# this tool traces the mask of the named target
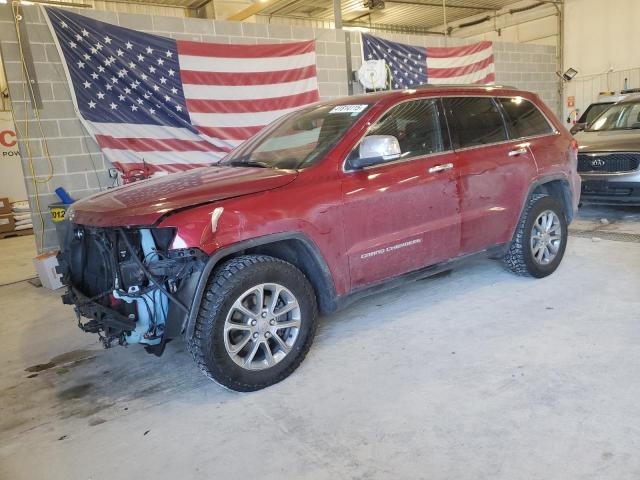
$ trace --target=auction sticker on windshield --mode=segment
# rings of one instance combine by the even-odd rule
[[[359,113],[365,110],[368,105],[364,104],[362,105],[340,105],[336,106],[329,112],[330,114],[337,113]]]

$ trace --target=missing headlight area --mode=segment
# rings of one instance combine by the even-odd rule
[[[206,256],[197,249],[169,249],[176,231],[169,228],[96,228],[77,226],[70,226],[63,249],[59,257],[60,268],[67,291],[63,297],[64,303],[74,305],[79,327],[84,331],[98,334],[105,348],[115,345],[143,344],[150,353],[161,355],[167,340],[180,334],[188,316],[192,294],[203,268]]]

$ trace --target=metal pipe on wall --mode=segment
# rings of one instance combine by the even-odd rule
[[[553,3],[557,11],[557,37],[556,58],[557,70],[561,75],[564,70],[564,44],[564,2],[559,4]],[[559,78],[558,85],[558,111],[562,116],[564,113],[564,82]]]
[[[342,29],[342,19],[341,4],[341,0],[333,0],[334,22],[334,28],[337,29]]]
[[[446,11],[446,0],[442,0],[443,12],[443,22],[444,36],[444,40],[445,46],[447,46],[448,32],[447,16]]]

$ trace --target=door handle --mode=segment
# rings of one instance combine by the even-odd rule
[[[434,166],[428,169],[429,174],[430,173],[435,173],[453,169],[453,163],[445,163],[447,164],[442,164]]]
[[[513,157],[523,155],[528,153],[528,151],[526,147],[523,147],[509,151],[508,155],[511,157]]]

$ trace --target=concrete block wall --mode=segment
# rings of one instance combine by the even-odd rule
[[[47,205],[57,200],[53,190],[62,185],[74,198],[82,198],[108,187],[113,183],[108,174],[109,166],[93,139],[85,131],[77,118],[62,64],[42,12],[38,6],[22,7],[35,66],[37,84],[43,99],[43,107],[40,111],[40,125],[36,121],[30,102],[24,100],[23,81],[18,44],[10,5],[0,5],[0,33],[1,47],[16,123],[26,182],[34,215],[36,215],[35,196],[28,152],[30,151],[36,178],[42,182],[52,175],[49,181],[37,184],[45,229],[44,241],[40,242],[40,227],[38,219],[34,216],[34,224],[39,250],[55,249],[56,241],[55,230],[48,213]],[[312,39],[316,39],[317,73],[321,99],[329,99],[348,94],[344,31],[276,24],[240,23],[191,18],[166,17],[90,10],[81,10],[79,13],[95,19],[146,32],[178,39],[207,42],[228,43],[273,43]],[[552,84],[549,72],[555,71],[555,49],[546,46],[495,43],[494,48],[498,81],[535,91],[554,108],[556,84]],[[444,46],[444,38],[401,35],[380,35],[392,40],[424,46]],[[351,31],[352,66],[356,70],[360,65],[360,34]],[[448,39],[448,45],[470,43],[459,39]],[[54,169],[51,173],[45,152],[48,148]]]

